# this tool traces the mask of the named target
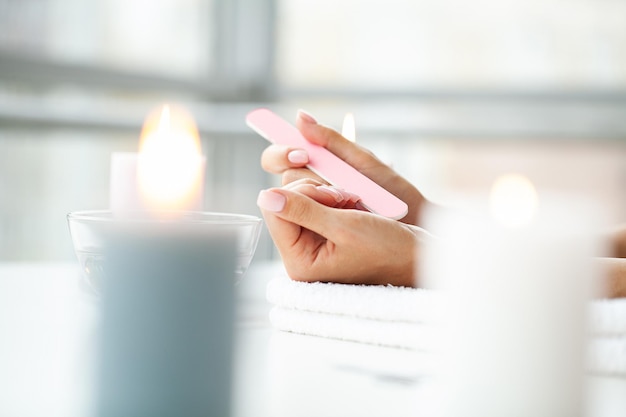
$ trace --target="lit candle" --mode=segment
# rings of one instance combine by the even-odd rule
[[[449,399],[442,407],[444,416],[482,417],[515,415],[560,417],[582,415],[585,330],[585,305],[593,272],[591,260],[598,248],[592,233],[595,210],[577,199],[554,196],[538,196],[533,186],[526,178],[514,175],[500,178],[493,186],[489,208],[471,201],[458,210],[430,209],[425,215],[425,227],[440,238],[426,249],[421,275],[429,284],[449,291],[453,299],[446,350],[448,367],[442,372],[441,380],[445,398]]]
[[[230,415],[231,400],[234,305],[234,283],[236,275],[243,272],[254,252],[261,220],[248,216],[201,212],[205,159],[201,154],[199,136],[192,118],[180,109],[167,106],[147,118],[142,131],[139,154],[114,154],[112,160],[111,185],[111,204],[113,215],[95,214],[82,225],[84,230],[95,231],[103,240],[98,257],[105,275],[99,285],[101,316],[98,360],[96,409],[98,416],[212,415]]]
[[[201,211],[203,207],[204,176],[206,163],[206,158],[202,156],[199,135],[192,117],[180,108],[167,105],[161,109],[152,113],[147,117],[142,130],[139,153],[113,153],[111,159],[110,190],[110,208],[117,212],[150,210],[169,211]]]
[[[342,126],[342,136],[351,141],[354,142],[356,141],[356,136],[355,119],[353,113],[350,112],[345,115]]]
[[[68,213],[68,221],[74,247],[88,282],[98,295],[99,318],[95,410],[98,416],[131,416],[142,417],[184,415],[231,415],[231,397],[235,280],[244,273],[254,255],[261,228],[261,219],[255,216],[201,211],[205,159],[201,154],[199,136],[192,118],[178,108],[167,106],[148,117],[142,131],[139,154],[114,154],[111,163],[111,209]]]
[[[103,276],[101,263],[103,246],[108,242],[110,230],[119,228],[121,224],[137,222],[142,225],[155,221],[177,222],[180,228],[199,228],[208,235],[229,229],[238,236],[236,275],[242,276],[250,263],[256,249],[262,225],[261,219],[256,216],[230,213],[215,213],[202,211],[206,158],[202,155],[198,131],[191,115],[179,107],[165,106],[148,115],[142,130],[139,153],[113,153],[111,160],[110,189],[110,210],[93,210],[68,213],[68,220],[75,251],[83,268],[85,281],[98,292]]]

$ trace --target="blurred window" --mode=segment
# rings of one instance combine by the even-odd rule
[[[0,260],[66,260],[74,258],[65,220],[68,211],[107,208],[110,152],[137,150],[139,132],[145,115],[164,101],[176,101],[190,108],[197,120],[203,140],[203,151],[207,156],[207,209],[219,211],[256,212],[255,197],[259,189],[267,185],[257,159],[265,143],[260,140],[251,145],[246,142],[254,135],[241,123],[246,109],[235,103],[265,99],[268,90],[258,86],[268,85],[270,36],[271,0],[0,0],[0,163]],[[261,242],[260,255],[270,246]]]
[[[279,0],[277,47],[277,62],[278,78],[287,89],[312,89],[319,88],[381,90],[387,89],[450,90],[460,89],[549,90],[626,88],[626,2],[619,0],[473,0],[414,0]]]
[[[212,66],[211,44],[213,35],[209,29],[212,16],[212,0],[118,0],[96,1],[70,0],[1,0],[0,5],[0,50],[38,57],[56,62],[75,64],[86,64],[123,70],[167,75],[188,76],[200,76],[210,71]]]

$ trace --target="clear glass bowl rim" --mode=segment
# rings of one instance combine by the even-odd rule
[[[113,223],[117,222],[150,223],[171,223],[218,224],[222,225],[229,224],[233,225],[256,224],[260,223],[262,219],[254,215],[222,212],[202,211],[154,211],[155,214],[161,213],[167,216],[160,217],[157,215],[145,215],[149,211],[143,211],[139,210],[126,212],[125,216],[119,217],[113,216],[112,210],[82,210],[71,212],[67,214],[68,221],[74,221],[88,223]],[[142,214],[145,216],[132,216]],[[131,218],[126,216],[131,214]]]

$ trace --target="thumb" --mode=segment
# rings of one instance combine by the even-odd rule
[[[308,229],[322,236],[327,237],[329,232],[332,228],[332,216],[329,216],[331,209],[328,207],[303,194],[282,188],[276,189],[264,190],[259,193],[257,203],[264,213],[269,228],[280,234],[277,238],[289,241],[294,241],[297,236],[295,235],[300,233],[300,226]]]

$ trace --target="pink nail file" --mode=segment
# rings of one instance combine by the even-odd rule
[[[250,128],[269,141],[276,144],[294,147],[306,150],[309,156],[308,168],[331,184],[357,195],[361,198],[362,205],[371,212],[393,219],[401,219],[408,213],[408,205],[362,174],[354,168],[325,148],[307,141],[297,128],[267,109],[261,108],[250,112],[246,118],[246,122]]]

